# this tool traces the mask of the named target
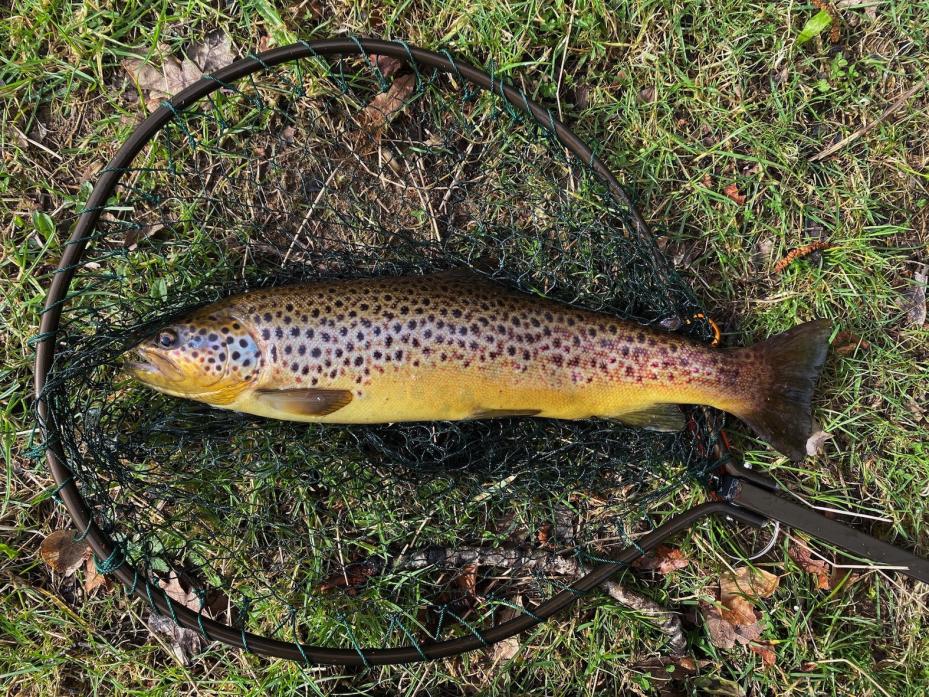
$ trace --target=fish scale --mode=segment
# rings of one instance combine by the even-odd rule
[[[770,398],[764,386],[775,388],[785,374],[770,357],[772,343],[741,349],[715,349],[676,335],[509,289],[473,273],[451,272],[433,275],[330,281],[263,289],[233,296],[196,312],[139,348],[150,363],[136,369],[136,376],[157,389],[223,407],[274,418],[345,423],[370,423],[478,418],[519,414],[562,419],[606,417],[662,430],[682,427],[683,418],[677,404],[707,404],[743,417],[750,422]],[[821,327],[804,331],[803,350],[823,342]],[[801,410],[809,411],[806,383],[796,395]],[[801,380],[810,381],[804,353]],[[150,367],[160,361],[161,372]]]

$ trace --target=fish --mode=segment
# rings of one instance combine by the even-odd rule
[[[730,413],[750,426],[755,433],[793,461],[803,459],[812,427],[811,400],[826,357],[831,326],[828,320],[813,320],[745,348],[714,348],[681,335],[511,289],[474,272],[455,271],[425,275],[318,281],[246,291],[194,310],[138,342],[126,367],[131,376],[157,391],[217,407],[275,419],[310,422],[360,424],[477,419],[516,416],[572,420],[602,418],[659,431],[675,431],[685,427],[685,414],[679,405],[705,405]]]

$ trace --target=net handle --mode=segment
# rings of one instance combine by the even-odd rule
[[[187,87],[163,104],[139,124],[101,173],[67,243],[48,290],[36,345],[35,380],[38,420],[47,449],[47,460],[57,485],[57,493],[67,509],[77,529],[82,530],[96,557],[108,561],[114,575],[127,587],[185,627],[232,645],[263,655],[327,664],[362,665],[411,662],[453,655],[485,646],[523,631],[571,604],[579,597],[662,540],[707,515],[718,514],[722,505],[731,516],[732,508],[720,503],[707,503],[677,517],[652,532],[637,545],[625,551],[622,559],[602,566],[535,608],[532,612],[494,627],[483,634],[416,647],[371,650],[333,649],[280,641],[238,630],[173,603],[147,579],[140,583],[138,569],[131,569],[108,534],[98,526],[79,491],[66,457],[48,426],[50,416],[48,404],[42,397],[55,354],[56,339],[69,288],[91,235],[119,181],[138,153],[173,117],[207,95],[250,74],[298,59],[336,55],[383,55],[434,68],[470,82],[503,97],[515,109],[531,115],[542,127],[549,129],[566,149],[592,169],[608,186],[613,196],[625,206],[639,237],[650,239],[649,229],[612,173],[596,158],[591,149],[554,116],[518,90],[468,64],[455,60],[449,53],[439,54],[399,42],[350,37],[297,43],[238,60]]]

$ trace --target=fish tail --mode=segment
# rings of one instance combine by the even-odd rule
[[[806,455],[806,442],[812,434],[812,420],[811,399],[826,357],[831,324],[828,320],[821,319],[804,323],[745,350],[752,352],[766,369],[758,371],[760,378],[753,397],[740,413],[732,412],[748,424],[757,434],[794,461],[802,460]]]

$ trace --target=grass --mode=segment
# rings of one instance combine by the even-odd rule
[[[43,467],[25,456],[32,437],[30,339],[37,331],[44,290],[69,231],[47,226],[37,211],[62,221],[87,198],[86,182],[112,155],[142,113],[140,104],[120,89],[122,59],[175,50],[217,28],[227,32],[241,51],[344,31],[397,38],[427,47],[444,45],[470,62],[494,64],[566,120],[619,175],[675,262],[732,341],[749,342],[815,316],[825,316],[870,345],[847,355],[830,355],[816,416],[832,437],[822,455],[798,467],[746,439],[747,457],[812,503],[874,512],[890,521],[872,526],[877,534],[929,555],[927,415],[927,328],[907,326],[902,307],[916,262],[929,262],[928,88],[917,92],[901,110],[829,158],[811,163],[809,157],[873,119],[904,90],[929,76],[929,4],[871,1],[843,5],[841,42],[832,47],[823,35],[800,48],[795,39],[816,8],[805,4],[660,0],[618,3],[450,2],[243,3],[145,2],[74,4],[57,0],[19,0],[0,19],[0,45],[12,47],[0,59],[0,330],[0,424],[5,479],[0,509],[0,680],[14,694],[205,694],[444,693],[659,694],[660,684],[637,664],[661,647],[657,632],[605,599],[593,598],[526,636],[514,660],[494,667],[480,654],[425,665],[369,671],[309,670],[212,646],[192,667],[180,666],[143,626],[144,605],[110,592],[85,601],[67,581],[51,576],[35,555],[43,535],[69,524],[65,513],[50,500],[51,479]],[[782,537],[767,567],[783,575],[777,595],[759,605],[776,664],[765,670],[754,653],[716,650],[700,626],[689,631],[691,651],[709,662],[686,688],[701,695],[713,679],[731,681],[747,694],[922,695],[929,689],[926,588],[880,572],[824,592],[789,559]],[[711,525],[679,543],[694,563],[668,578],[629,581],[668,606],[692,609],[728,563],[726,529]],[[837,246],[775,274],[771,268],[790,249],[822,237]],[[723,192],[733,183],[746,198],[741,206]]]

